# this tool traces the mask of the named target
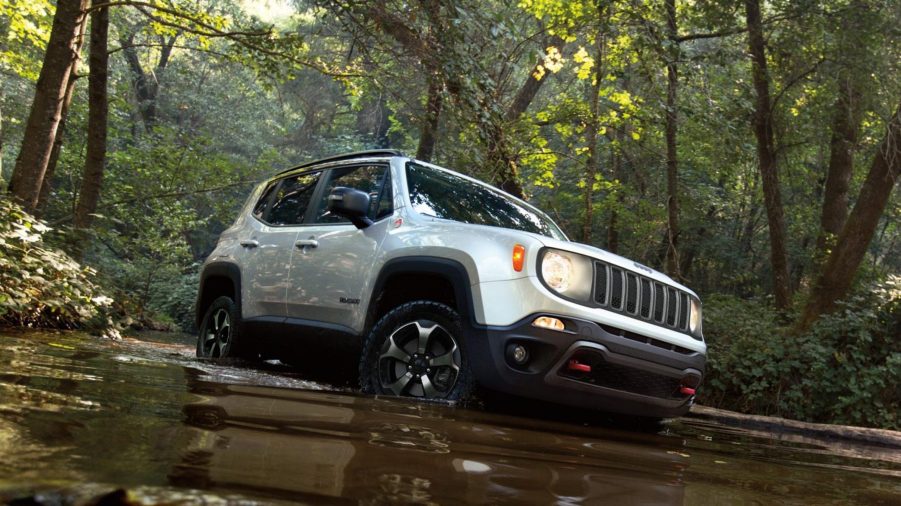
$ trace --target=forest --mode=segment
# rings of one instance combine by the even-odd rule
[[[710,406],[817,421],[899,428],[901,420],[901,197],[895,189],[901,168],[901,5],[896,0],[490,0],[335,0],[0,0],[0,158],[0,207],[0,322],[11,326],[77,328],[162,328],[192,331],[198,268],[255,184],[281,169],[325,156],[372,148],[393,148],[489,182],[546,210],[573,240],[606,249],[658,269],[695,290],[703,299],[710,368],[699,401]]]

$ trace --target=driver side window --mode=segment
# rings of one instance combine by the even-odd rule
[[[382,165],[367,165],[361,166],[333,169],[326,184],[313,221],[317,223],[348,223],[347,219],[329,213],[327,209],[327,199],[332,190],[338,187],[348,187],[367,193],[370,198],[370,205],[369,218],[375,221],[393,212],[393,197],[391,193],[390,174],[388,166]]]

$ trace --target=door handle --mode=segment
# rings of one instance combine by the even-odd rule
[[[240,245],[246,248],[255,248],[259,246],[259,242],[256,240],[250,239],[252,240],[242,240],[240,241]]]
[[[295,241],[295,247],[302,248],[308,247],[315,248],[319,245],[318,241],[314,239],[304,239]]]

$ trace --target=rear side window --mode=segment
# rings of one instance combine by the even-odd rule
[[[267,186],[253,209],[253,216],[258,219],[263,220],[263,217],[273,194],[280,181],[274,181]]]
[[[307,209],[312,199],[316,186],[321,174],[320,172],[292,176],[283,179],[275,192],[271,206],[264,220],[273,225],[293,225],[302,223]]]
[[[383,165],[367,165],[361,166],[333,169],[320,199],[315,219],[315,223],[346,223],[347,219],[330,214],[327,210],[327,198],[333,189],[339,187],[347,187],[362,191],[368,194],[370,198],[370,207],[369,218],[375,220],[393,213],[393,204],[391,197],[388,167]]]
[[[565,235],[547,216],[533,208],[510,198],[498,191],[451,173],[409,163],[407,167],[407,178],[409,194],[413,209],[420,214],[467,223],[500,227],[534,233],[566,241]]]

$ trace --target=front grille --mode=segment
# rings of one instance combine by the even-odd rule
[[[600,307],[661,326],[683,331],[688,331],[691,298],[688,293],[633,272],[599,261],[594,261],[594,302]]]
[[[565,362],[558,372],[562,376],[581,382],[636,394],[665,399],[674,399],[687,397],[680,392],[681,379],[670,377],[605,361],[601,354],[582,349],[573,354],[570,360],[575,360],[581,364],[590,366],[591,372],[574,371],[568,367],[569,361]]]

